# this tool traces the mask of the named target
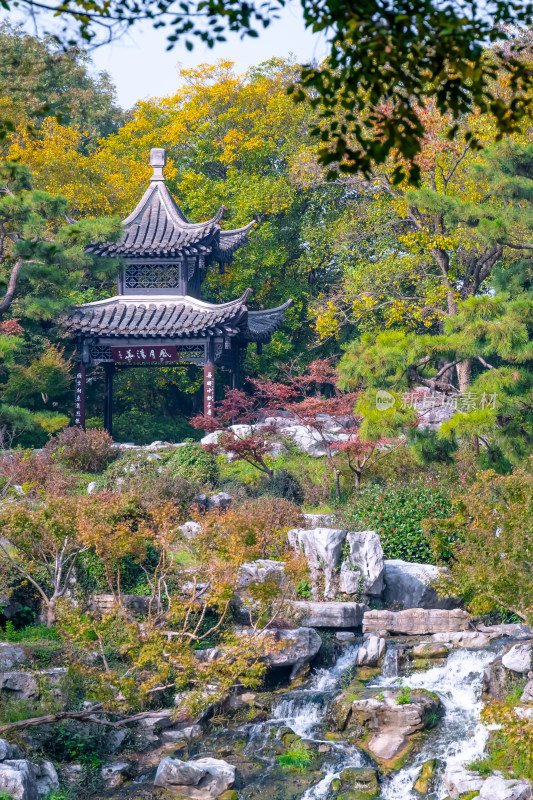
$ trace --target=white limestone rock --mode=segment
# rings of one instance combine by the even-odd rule
[[[309,565],[316,595],[316,582],[321,571],[325,577],[324,597],[331,600],[335,594],[334,578],[336,569],[340,561],[343,546],[348,532],[344,529],[330,528],[315,528],[313,529],[293,529],[288,532],[289,541],[295,549],[303,551]]]
[[[259,559],[252,562],[248,562],[241,565],[238,570],[238,578],[237,591],[241,591],[246,589],[253,585],[258,585],[266,582],[275,581],[280,587],[285,583],[284,562],[265,559]]]
[[[533,643],[531,642],[517,643],[506,653],[502,657],[502,663],[504,667],[514,672],[522,674],[528,673],[531,669],[531,658]]]
[[[375,531],[359,531],[357,532],[348,532],[346,536],[347,556],[341,567],[339,588],[341,592],[352,594],[359,592],[366,595],[375,596],[381,596],[384,586],[384,566],[383,551],[380,538]]]
[[[438,633],[458,632],[467,630],[470,622],[470,615],[461,609],[449,610],[438,609],[430,610],[414,608],[396,612],[385,610],[373,610],[365,612],[363,622],[363,632],[380,632],[385,630],[392,634],[423,635]]]
[[[444,568],[429,564],[416,564],[396,559],[384,561],[384,581],[385,585],[384,600],[388,606],[406,609],[414,608],[433,609],[449,609],[456,608],[459,604],[457,599],[446,597],[440,598],[431,583],[447,572]]]
[[[291,678],[296,675],[317,655],[323,642],[317,632],[311,627],[302,626],[296,629],[267,629],[260,634],[266,639],[266,663],[272,667],[292,667]]]
[[[235,781],[235,767],[223,760],[211,758],[202,758],[186,762],[168,757],[162,760],[158,767],[154,782],[155,786],[161,787],[191,800],[213,800],[232,787]]]
[[[531,786],[529,781],[507,780],[498,775],[494,775],[486,779],[481,788],[479,796],[479,800],[531,800],[532,796]]]
[[[445,644],[449,644],[455,648],[460,648],[481,649],[487,647],[490,643],[490,638],[485,634],[478,631],[462,631],[458,632],[437,633],[432,636],[433,641]]]
[[[16,800],[39,800],[36,775],[34,766],[28,759],[13,759],[3,761],[0,765],[0,795],[4,794]]]
[[[327,628],[344,629],[357,628],[362,625],[364,614],[368,607],[364,603],[331,601],[327,602],[299,601],[293,601],[290,606],[300,620],[302,625],[314,628]]]
[[[218,510],[226,510],[230,508],[233,501],[233,497],[227,493],[223,492],[218,492],[208,498],[207,503],[207,507],[209,511]]]
[[[356,662],[357,666],[365,666],[374,667],[378,665],[385,652],[386,647],[386,643],[385,639],[375,635],[371,635],[366,639],[364,643],[359,649],[357,653]]]
[[[447,771],[444,777],[445,786],[452,800],[454,800],[462,795],[471,792],[478,791],[483,787],[484,780],[479,774],[472,772],[461,766],[457,766]]]
[[[0,670],[9,670],[16,666],[26,663],[28,659],[23,648],[19,645],[14,644],[7,642],[0,642]]]

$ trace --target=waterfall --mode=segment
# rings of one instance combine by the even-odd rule
[[[384,800],[410,800],[420,796],[412,790],[422,765],[428,759],[437,758],[443,765],[438,785],[433,797],[438,800],[448,795],[443,780],[444,771],[450,767],[467,764],[483,755],[489,732],[480,724],[481,696],[484,668],[496,657],[493,650],[470,650],[462,649],[451,653],[445,665],[431,668],[425,672],[415,672],[405,681],[412,689],[425,689],[438,694],[445,709],[445,716],[434,730],[429,733],[422,749],[409,766],[391,775],[390,779],[382,784],[381,795]],[[383,675],[372,684],[387,687],[395,687],[395,680]]]

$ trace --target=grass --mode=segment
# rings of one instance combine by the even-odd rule
[[[294,746],[285,753],[277,757],[278,764],[283,768],[299,772],[304,772],[309,765],[312,759],[312,756],[310,752],[301,742],[297,742]]]
[[[396,704],[402,705],[409,704],[411,700],[411,689],[407,686],[402,686],[399,694],[396,698]]]
[[[41,641],[56,642],[60,642],[60,635],[55,627],[49,628],[43,624],[32,624],[20,629],[16,629],[11,621],[7,621],[4,629],[2,632],[2,637],[4,641],[16,643],[31,643]]]

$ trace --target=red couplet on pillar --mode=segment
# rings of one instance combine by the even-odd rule
[[[206,363],[204,366],[204,414],[207,416],[214,416],[215,392],[215,368],[213,363]]]
[[[84,429],[85,429],[85,398],[86,376],[86,370],[85,365],[81,364],[77,366],[75,386],[75,407],[74,424]]]

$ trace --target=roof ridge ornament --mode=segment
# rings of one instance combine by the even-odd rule
[[[150,151],[150,165],[155,169],[151,178],[151,182],[156,181],[165,181],[165,178],[163,174],[163,169],[166,164],[166,150],[163,148],[152,148]]]

